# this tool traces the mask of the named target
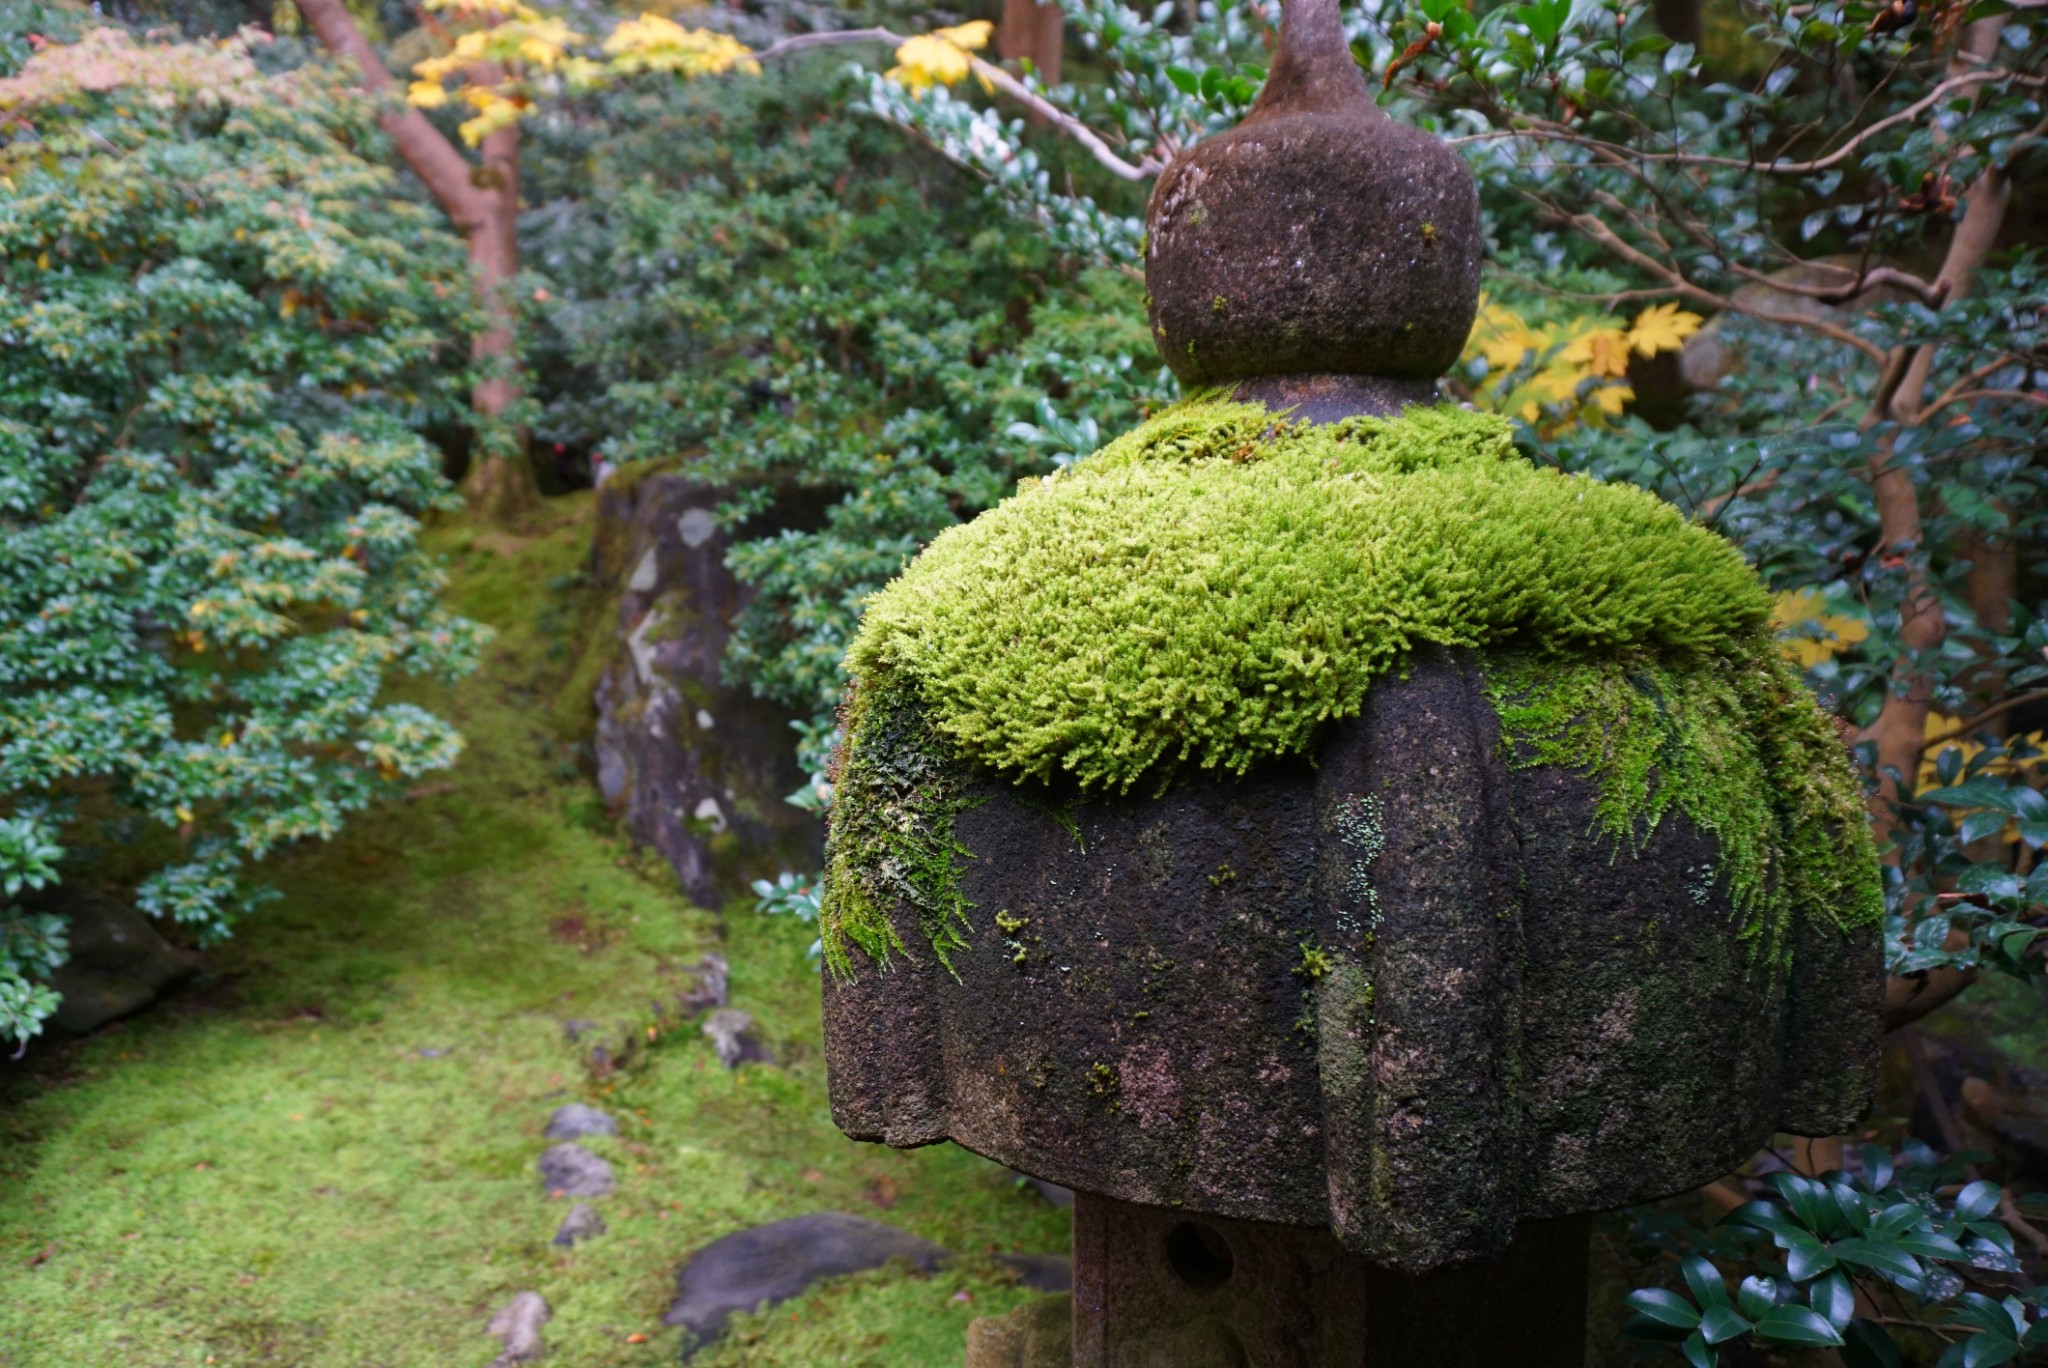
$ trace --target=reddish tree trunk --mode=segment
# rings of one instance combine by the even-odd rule
[[[487,324],[473,340],[473,357],[481,373],[471,395],[481,437],[464,487],[474,505],[498,520],[532,502],[538,494],[524,456],[522,437],[503,426],[502,417],[519,396],[516,338],[510,290],[518,269],[517,220],[517,126],[500,129],[483,139],[481,166],[473,164],[416,108],[408,106],[386,110],[378,119],[398,151],[464,238]],[[355,63],[364,88],[375,95],[395,90],[397,84],[341,0],[298,0],[300,13],[328,51]],[[479,70],[472,78],[495,82],[498,72]]]
[[[1907,659],[1900,660],[1894,690],[1865,736],[1877,746],[1880,790],[1873,821],[1881,846],[1894,828],[1892,802],[1914,785],[1932,699],[1930,681]],[[1935,282],[1949,304],[1966,295],[1996,242],[2012,192],[2008,176],[1995,164],[1987,166],[1966,193],[1964,209]],[[1924,555],[1924,518],[1912,474],[1880,456],[1872,487],[1880,519],[1880,554]],[[1937,592],[1926,575],[1923,562],[1909,573],[1902,606],[1901,637],[1910,651],[1923,654],[1940,646],[1947,632]],[[1917,421],[1934,360],[1932,347],[1919,347],[1907,359],[1903,376],[1873,416],[1911,424]],[[1987,60],[1996,50],[2002,19],[1973,23],[1957,56]]]
[[[1877,460],[1872,489],[1880,518],[1880,554],[1912,556],[1901,611],[1901,639],[1908,651],[1923,655],[1940,647],[1948,633],[1938,593],[1926,570],[1924,521],[1919,492],[1909,471],[1890,463],[1886,452]],[[1896,662],[1893,688],[1876,719],[1862,736],[1877,748],[1878,790],[1872,805],[1873,831],[1883,849],[1896,826],[1894,803],[1915,786],[1933,697],[1931,679],[1908,657]],[[1996,242],[2010,203],[2011,185],[2005,173],[1995,163],[1983,170],[1967,191],[1963,211],[1935,281],[1948,304],[1966,295]],[[1889,1028],[1915,1021],[1954,997],[1975,980],[1975,972],[1943,968],[1888,982],[1885,1020]],[[1882,394],[1871,421],[1888,418],[1908,425],[1919,420],[1934,360],[1933,348],[1922,346],[1906,357],[1901,378],[1888,394]],[[1957,54],[1956,63],[1987,61],[1997,50],[2002,18],[1972,23]]]
[[[997,40],[999,55],[1007,61],[1029,61],[1045,86],[1050,87],[1059,83],[1062,69],[1064,14],[1056,3],[1039,3],[1035,0],[1005,0]]]

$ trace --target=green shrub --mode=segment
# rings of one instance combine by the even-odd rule
[[[481,632],[439,606],[440,575],[418,548],[419,517],[452,497],[417,426],[461,408],[469,291],[460,245],[380,166],[370,109],[315,73],[263,78],[242,45],[146,45],[104,28],[38,55],[0,89],[11,118],[0,158],[0,638],[0,1037],[27,1041],[54,1001],[31,983],[63,958],[62,925],[11,905],[18,893],[54,877],[61,850],[136,874],[141,907],[218,937],[258,894],[247,864],[286,842],[333,835],[348,812],[455,757],[461,742],[440,719],[384,693],[391,676],[460,673],[472,664]]]
[[[774,66],[758,79],[685,83],[654,77],[591,98],[563,116],[533,121],[525,191],[541,204],[523,218],[522,245],[542,301],[532,369],[544,403],[535,427],[543,441],[624,463],[694,453],[693,472],[734,491],[729,513],[741,530],[731,567],[754,590],[728,659],[732,674],[827,731],[846,681],[840,663],[862,603],[937,533],[1006,496],[1019,476],[1050,470],[1062,447],[1085,451],[1171,396],[1172,385],[1146,336],[1140,282],[1118,271],[1083,270],[993,203],[976,180],[887,124],[847,110],[861,87],[841,56]]]

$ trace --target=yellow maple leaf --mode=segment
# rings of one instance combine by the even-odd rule
[[[448,100],[448,93],[440,81],[422,79],[411,82],[408,88],[408,102],[415,107],[426,109],[444,106]]]
[[[1572,339],[1561,351],[1559,360],[1594,376],[1618,378],[1626,374],[1630,343],[1628,336],[1615,328],[1592,328]]]
[[[976,20],[965,24],[933,30],[933,36],[964,50],[973,51],[984,49],[992,36],[994,25],[990,20]]]
[[[1779,644],[1784,654],[1805,669],[1831,659],[1842,650],[1868,638],[1870,629],[1866,621],[1858,617],[1828,612],[1826,599],[1818,591],[1802,590],[1779,594],[1772,605],[1771,624],[1781,637]]]
[[[760,69],[750,49],[729,35],[704,29],[688,29],[660,15],[647,11],[638,18],[620,23],[602,45],[605,53],[613,59],[613,67],[619,72],[672,71],[688,77],[720,74],[728,70],[757,75]]]
[[[1544,348],[1544,339],[1511,310],[1494,303],[1482,294],[1474,324],[1465,347],[1465,355],[1468,360],[1475,355],[1484,359],[1489,373],[1511,370],[1521,365],[1530,352],[1541,352]]]
[[[951,86],[965,77],[971,71],[972,59],[966,51],[931,35],[920,35],[911,38],[897,48],[895,55],[897,64],[886,73],[889,79],[915,92],[940,85]]]
[[[1602,384],[1595,387],[1587,397],[1589,402],[1604,415],[1611,417],[1619,416],[1625,406],[1634,396],[1632,386],[1624,384]]]
[[[1646,356],[1679,349],[1684,341],[1699,330],[1704,321],[1701,316],[1681,309],[1675,302],[1651,306],[1638,314],[1628,333],[1628,341],[1639,354]]]
[[[921,91],[938,85],[951,86],[963,79],[973,70],[972,52],[985,46],[993,31],[993,23],[978,19],[966,24],[938,29],[929,34],[912,37],[898,47],[895,54],[897,65],[886,73],[887,78],[913,91]],[[990,83],[983,77],[984,88]]]

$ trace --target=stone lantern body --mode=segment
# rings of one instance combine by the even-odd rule
[[[1858,909],[1794,908],[1765,949],[1739,905],[1790,878],[1790,852],[1747,857],[1752,887],[1740,883],[1731,827],[1675,806],[1615,831],[1611,782],[1522,743],[1505,726],[1493,654],[1474,646],[1420,644],[1302,748],[1225,775],[1197,769],[1121,790],[1018,777],[966,754],[927,755],[934,729],[917,701],[891,703],[909,721],[855,728],[848,765],[884,771],[909,808],[946,773],[944,861],[958,924],[936,929],[900,848],[834,823],[827,903],[868,879],[884,951],[842,944],[824,986],[834,1120],[851,1137],[907,1147],[947,1140],[1075,1191],[1075,1365],[1574,1364],[1582,1360],[1587,1214],[1680,1192],[1731,1171],[1777,1131],[1832,1135],[1859,1119],[1874,1083],[1880,1015],[1874,861],[1838,803],[1828,833],[1863,901]],[[1434,380],[1455,361],[1474,315],[1480,238],[1476,192],[1455,153],[1379,111],[1344,43],[1333,0],[1295,0],[1265,92],[1239,128],[1197,146],[1161,175],[1148,212],[1147,279],[1160,351],[1192,389],[1218,385],[1290,422],[1333,423],[1435,402]]]

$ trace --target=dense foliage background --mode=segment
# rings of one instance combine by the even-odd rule
[[[132,863],[142,909],[218,937],[261,892],[244,871],[282,843],[332,836],[347,813],[456,757],[460,740],[435,716],[385,693],[391,676],[462,673],[473,660],[479,632],[438,605],[439,573],[417,548],[420,515],[451,502],[436,454],[417,430],[458,403],[469,295],[461,258],[431,212],[403,198],[363,103],[323,73],[265,79],[242,46],[149,46],[106,28],[44,56],[0,89],[15,115],[0,167],[0,653],[0,1037],[24,1042],[55,1002],[38,980],[65,955],[64,923],[12,900],[55,879],[67,849],[77,865]]]
[[[459,741],[392,681],[466,669],[479,635],[447,611],[417,535],[467,461],[475,516],[516,533],[538,487],[557,494],[644,461],[680,467],[723,491],[735,573],[753,589],[727,661],[729,675],[790,712],[813,782],[793,800],[823,810],[844,649],[863,601],[927,540],[1174,397],[1146,335],[1137,265],[1148,186],[1179,148],[1237,119],[1259,88],[1280,12],[1254,0],[1063,0],[1065,43],[979,52],[972,23],[998,13],[774,3],[637,19],[597,6],[133,3],[113,18],[180,30],[143,40],[74,8],[0,3],[0,800],[0,1038],[24,1044],[46,1012],[65,929],[36,892],[88,872],[129,882],[148,911],[218,936],[259,889],[254,864],[454,757]],[[2048,597],[2043,448],[2048,429],[2047,27],[2027,0],[1665,0],[1651,8],[1615,0],[1372,0],[1347,10],[1356,55],[1392,112],[1450,138],[1478,175],[1489,234],[1485,307],[1449,393],[1510,416],[1534,460],[1648,487],[1734,540],[1778,592],[1787,644],[1859,756],[1887,863],[1891,1084],[1869,1145],[1804,1142],[1616,1236],[1635,1294],[1632,1330],[1698,1366],[1735,1344],[1835,1351],[1850,1365],[2007,1363],[2048,1339],[2032,1274],[2048,1255],[2009,1157],[1972,1154],[2008,1097],[1964,1118],[1926,1048],[1957,995],[2018,983],[2036,1041],[2048,899]],[[805,870],[763,888],[769,910],[814,911]],[[404,82],[421,59],[449,86],[405,109]],[[899,45],[854,30],[951,33]],[[806,44],[750,70],[745,51]]]
[[[1173,394],[1172,383],[1148,341],[1137,280],[1059,253],[1030,223],[994,213],[975,178],[884,123],[846,113],[866,82],[830,55],[794,61],[752,80],[690,83],[645,78],[550,113],[529,126],[531,210],[522,219],[522,246],[532,286],[535,435],[553,450],[612,465],[690,455],[693,470],[732,491],[727,513],[746,533],[732,566],[754,590],[729,657],[734,675],[826,732],[845,683],[840,661],[861,603],[938,531],[995,503],[1024,475],[1049,471],[1059,445],[1012,432],[1049,408],[1081,429],[1080,452]]]

